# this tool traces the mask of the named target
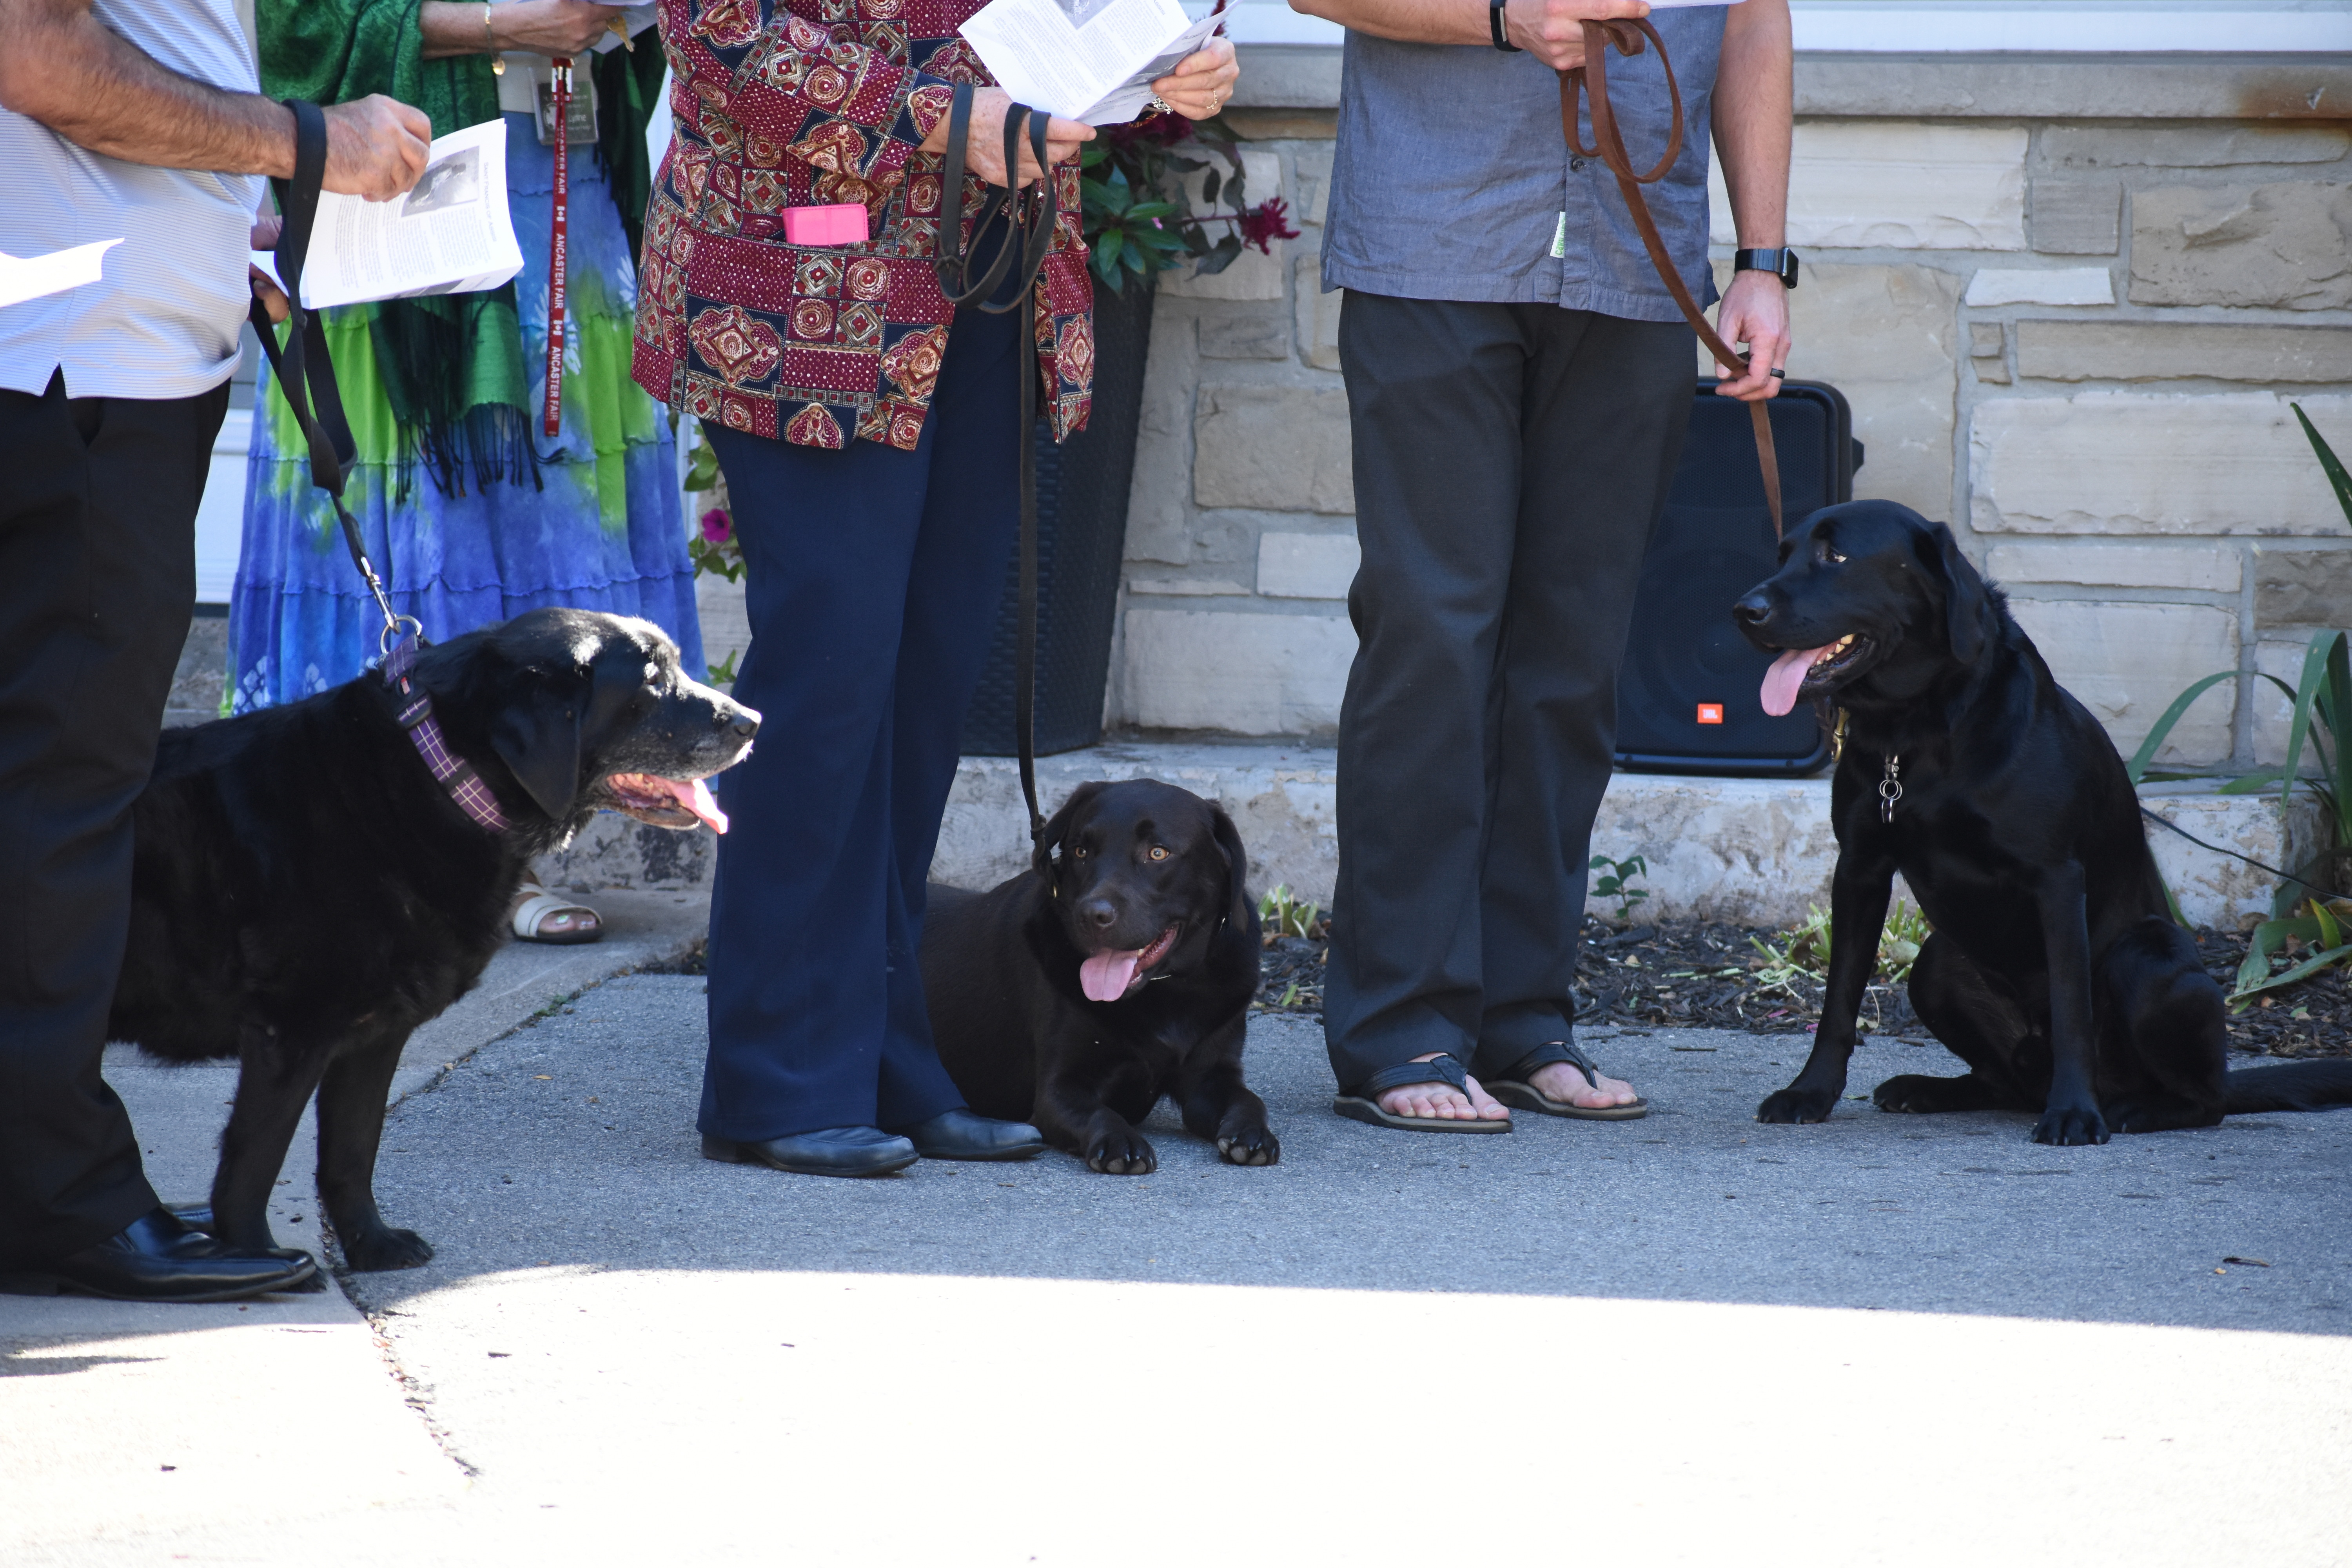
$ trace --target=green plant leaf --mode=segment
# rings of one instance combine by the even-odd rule
[[[2345,936],[2341,926],[2326,901],[2314,897],[2308,903],[2319,929],[2318,944],[2326,947],[2344,946]]]
[[[2199,696],[2222,681],[2235,679],[2240,671],[2233,669],[2210,675],[2193,683],[2179,696],[2159,718],[2127,764],[2127,774],[2135,787],[2141,783],[2150,763],[2173,728]]]
[[[2352,477],[2298,405],[2290,403],[2326,475],[2346,516],[2347,526],[2352,526]]]
[[[2271,960],[2290,937],[2310,943],[2319,936],[2319,924],[2315,920],[2305,917],[2273,920],[2259,923],[2250,934],[2248,951],[2238,970],[2235,984],[2240,993],[2269,977]]]
[[[2352,955],[2352,943],[2322,951],[2304,960],[2284,972],[2259,984],[2242,987],[2229,996],[2228,1001],[2234,1005],[2264,992],[2277,990],[2302,982]]]

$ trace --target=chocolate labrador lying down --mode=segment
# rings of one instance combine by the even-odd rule
[[[1262,1102],[1242,1079],[1246,1008],[1258,985],[1260,944],[1258,916],[1244,889],[1246,857],[1235,828],[1221,807],[1159,781],[1081,784],[1049,821],[1030,870],[981,895],[932,884],[919,955],[933,1029],[943,1063],[977,1113],[1034,1123],[1049,1142],[1107,1174],[1145,1174],[1156,1169],[1156,1152],[1137,1128],[1164,1094],[1175,1098],[1188,1131],[1213,1142],[1230,1163],[1268,1166],[1280,1155]]]
[[[1946,528],[1894,503],[1865,500],[1816,511],[1783,542],[1781,569],[1733,607],[1740,627],[1756,647],[1780,653],[1762,686],[1765,709],[1782,715],[1805,697],[1845,712],[1849,729],[1832,784],[1833,825],[1840,848],[1832,887],[1833,942],[1823,1010],[1811,1055],[1793,1083],[1762,1101],[1759,1121],[1823,1121],[1842,1097],[1861,1001],[1898,869],[1935,929],[1912,968],[1908,994],[1920,1019],[1970,1070],[1954,1079],[1904,1074],[1877,1086],[1875,1103],[1888,1111],[2037,1110],[2036,1142],[2104,1144],[2111,1134],[2215,1125],[2226,1115],[2352,1105],[2352,1061],[2313,1061],[2250,1071],[2227,1071],[2223,994],[2201,967],[2190,935],[2173,923],[2126,770],[2102,726],[2057,683],[1995,588],[1983,582]]]
[[[237,1247],[272,1247],[266,1205],[306,1102],[318,1095],[319,1192],[351,1268],[366,1271],[419,1265],[432,1255],[425,1240],[383,1223],[372,1189],[387,1090],[408,1035],[471,988],[508,932],[506,911],[532,857],[562,844],[602,806],[668,828],[726,827],[703,781],[747,753],[760,716],[680,673],[676,646],[652,623],[604,614],[544,608],[420,652],[404,697],[375,672],[298,703],[165,734],[151,784],[136,804],[133,923],[110,1020],[112,1037],[176,1060],[237,1057],[242,1068],[204,1227]],[[470,765],[476,784],[430,764],[435,751]]]

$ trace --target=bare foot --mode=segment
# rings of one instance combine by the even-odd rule
[[[1571,1063],[1555,1061],[1536,1071],[1528,1080],[1538,1091],[1548,1098],[1586,1109],[1602,1109],[1630,1104],[1639,1098],[1629,1083],[1596,1071],[1597,1086],[1588,1083],[1582,1073]]]
[[[1379,1097],[1377,1103],[1391,1116],[1421,1119],[1509,1121],[1510,1110],[1486,1092],[1474,1077],[1466,1077],[1467,1095],[1441,1081],[1410,1085],[1389,1090]],[[1432,1052],[1412,1059],[1424,1063],[1444,1053]]]

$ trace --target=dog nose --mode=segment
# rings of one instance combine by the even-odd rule
[[[754,736],[759,729],[760,721],[756,715],[747,715],[737,720],[732,726],[735,732],[741,737],[749,739]]]
[[[1750,593],[1737,602],[1732,608],[1734,616],[1741,625],[1752,627],[1763,625],[1772,616],[1772,605],[1767,596],[1760,589]]]
[[[1108,928],[1116,923],[1118,912],[1108,900],[1097,898],[1082,901],[1076,908],[1080,918],[1100,928]]]
[[[715,728],[730,728],[740,737],[750,739],[756,734],[762,718],[759,711],[734,704],[731,716],[727,709],[719,710],[714,716]]]

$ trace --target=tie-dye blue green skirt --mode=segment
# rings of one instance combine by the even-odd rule
[[[445,493],[425,464],[411,464],[402,498],[394,418],[377,372],[363,310],[328,311],[326,333],[360,454],[345,494],[375,563],[389,563],[394,604],[437,641],[549,605],[608,611],[649,618],[678,641],[689,673],[705,669],[667,414],[628,378],[635,272],[618,216],[588,149],[572,149],[567,352],[560,437],[541,436],[553,161],[525,114],[509,113],[508,177],[513,222],[525,263],[516,281],[526,364],[535,368],[530,403],[540,485],[500,482]],[[302,437],[264,368],[254,416],[241,551],[231,610],[231,710],[241,712],[298,699],[352,679],[377,657],[381,616],[344,549],[329,500],[311,486]]]

